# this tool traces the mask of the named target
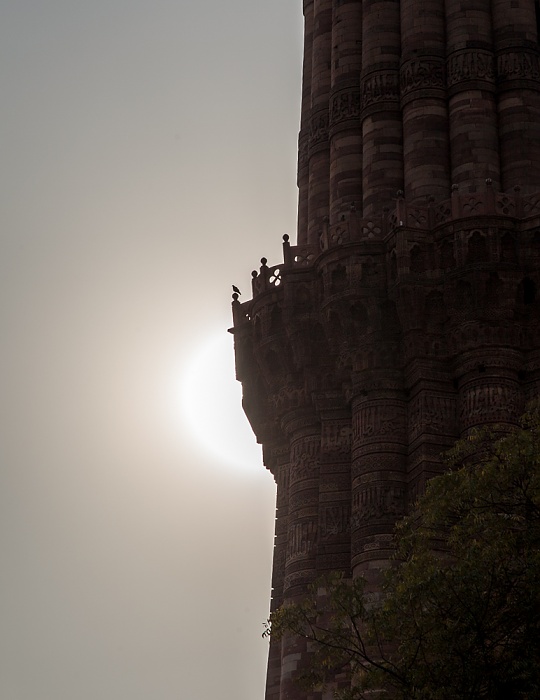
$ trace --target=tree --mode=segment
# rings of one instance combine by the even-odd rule
[[[448,457],[449,472],[431,480],[424,495],[397,528],[395,565],[389,572],[378,600],[367,595],[362,578],[351,581],[335,575],[315,586],[308,597],[298,604],[283,606],[270,616],[268,632],[278,637],[286,632],[303,635],[314,641],[313,665],[305,681],[313,685],[324,683],[340,668],[349,668],[352,689],[340,695],[344,698],[373,698],[373,688],[383,692],[383,697],[412,700],[459,700],[464,699],[527,700],[540,697],[540,407],[523,416],[520,427],[505,435],[480,430],[458,444]]]

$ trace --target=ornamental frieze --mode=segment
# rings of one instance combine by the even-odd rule
[[[435,434],[445,434],[453,431],[455,411],[455,399],[452,397],[446,397],[427,394],[422,392],[412,400],[409,410],[409,438],[413,440],[424,433]]]
[[[311,570],[305,571],[300,570],[286,575],[284,579],[284,586],[283,584],[284,591],[286,591],[294,586],[305,589],[312,581]]]
[[[373,405],[360,408],[355,413],[353,419],[353,441],[376,439],[382,436],[391,436],[395,438],[402,435],[406,424],[406,412],[404,407],[393,405]]]
[[[521,51],[509,51],[498,56],[497,61],[497,71],[500,81],[517,79],[540,80],[540,58],[537,53]]]
[[[399,78],[397,69],[390,71],[378,71],[370,74],[362,80],[362,108],[364,109],[376,103],[383,102],[398,102],[400,97],[399,92]]]
[[[445,88],[445,68],[443,59],[434,57],[426,57],[407,60],[401,67],[400,74],[400,84],[402,97],[415,90],[422,89]]]
[[[277,485],[280,495],[287,492],[289,484],[290,472],[290,464],[282,464],[277,467],[275,475]]]
[[[495,79],[495,71],[494,58],[491,52],[480,50],[467,50],[454,53],[447,59],[447,78],[448,86],[450,87],[463,82],[473,80],[479,80],[491,82]]]
[[[308,165],[309,149],[309,133],[305,130],[301,130],[299,134],[298,143],[298,168],[301,169]]]
[[[321,539],[326,540],[341,535],[350,531],[350,504],[344,504],[342,505],[334,505],[325,507],[322,513],[321,524]]]
[[[302,522],[290,526],[287,550],[287,563],[300,558],[309,557],[314,549],[317,533],[317,523],[311,520]]]
[[[335,452],[343,454],[347,454],[350,450],[351,429],[350,425],[344,425],[341,423],[333,423],[326,421],[322,424],[321,439],[321,449],[325,452]]]
[[[405,501],[406,489],[404,485],[388,484],[379,484],[373,485],[367,485],[354,493],[353,500],[351,522],[352,527],[356,528],[369,521],[391,517],[392,519],[397,518],[403,515],[405,511]]]
[[[361,94],[359,89],[355,89],[346,92],[342,92],[333,96],[330,105],[330,125],[333,126],[338,123],[352,119],[356,119],[360,117],[361,109]]]
[[[502,385],[497,386],[488,385],[469,388],[464,394],[462,401],[460,415],[462,428],[493,421],[499,421],[505,418],[518,416],[522,409],[523,400],[521,391],[514,386]]]
[[[320,437],[308,440],[301,440],[297,442],[292,446],[291,457],[290,484],[309,478],[313,476],[318,465],[320,442]]]
[[[307,399],[304,389],[292,387],[283,387],[278,393],[274,394],[269,397],[270,403],[273,408],[278,411],[288,410],[306,405]]]
[[[309,147],[310,149],[320,144],[328,141],[329,135],[329,115],[327,110],[320,111],[312,115],[309,124]]]

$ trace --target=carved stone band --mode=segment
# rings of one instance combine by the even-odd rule
[[[406,103],[410,99],[414,98],[417,91],[434,90],[438,91],[444,90],[446,86],[445,75],[445,66],[444,59],[437,57],[423,57],[408,60],[402,64],[400,72],[400,85],[402,104]]]
[[[508,82],[513,82],[517,80],[536,81],[540,83],[540,56],[535,51],[508,51],[497,56],[497,66],[498,82],[504,86]]]
[[[447,58],[447,83],[449,88],[470,82],[478,83],[482,89],[494,89],[495,75],[495,63],[493,54],[487,51],[474,49],[476,50],[461,50],[454,53]]]
[[[309,134],[307,130],[302,130],[299,132],[298,143],[298,169],[301,170],[306,167],[307,167],[309,159]]]
[[[328,146],[329,134],[329,113],[327,109],[321,110],[312,115],[309,122],[309,155],[313,154],[312,153]]]
[[[333,127],[338,124],[346,121],[359,119],[361,114],[361,97],[360,88],[351,89],[334,94],[331,98],[330,107],[330,126]]]
[[[376,103],[399,102],[400,93],[399,86],[399,78],[398,69],[393,70],[384,70],[376,71],[364,77],[362,81],[362,108],[365,109]]]

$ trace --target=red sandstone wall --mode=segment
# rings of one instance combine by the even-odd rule
[[[298,169],[299,205],[297,247],[284,242],[284,264],[268,267],[266,260],[253,276],[253,301],[233,303],[237,375],[243,385],[244,405],[278,485],[272,608],[304,596],[308,585],[327,570],[364,576],[374,592],[391,557],[394,524],[424,489],[426,481],[443,469],[441,453],[479,424],[514,424],[528,400],[540,393],[540,61],[534,0],[304,0],[305,45]],[[287,638],[270,646],[266,700],[312,700],[294,684],[294,676],[309,663],[310,651],[303,640]]]
[[[448,197],[454,184],[462,191],[477,192],[488,177],[503,192],[519,185],[524,193],[540,189],[540,67],[535,0],[477,0],[474,4],[451,0],[304,0],[305,34],[304,75],[298,170],[299,200],[298,243],[317,243],[326,224],[346,219],[351,208],[366,216],[381,215],[384,208],[391,206],[397,191],[403,191],[408,202],[440,201]]]

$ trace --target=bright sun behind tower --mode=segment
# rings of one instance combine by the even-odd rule
[[[241,407],[241,386],[235,379],[233,339],[225,330],[221,330],[206,337],[196,353],[189,359],[182,376],[180,390],[182,415],[191,435],[200,447],[216,460],[216,464],[247,471],[260,469],[262,464],[261,448],[256,442],[254,435]]]

